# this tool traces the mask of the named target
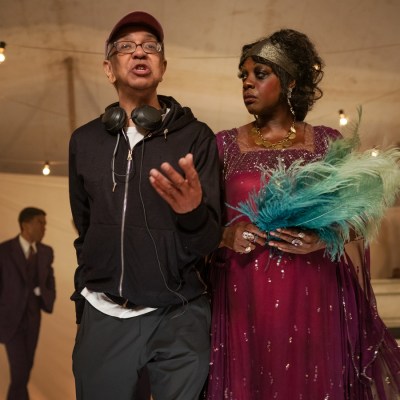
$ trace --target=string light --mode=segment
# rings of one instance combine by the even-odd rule
[[[50,168],[50,163],[47,161],[46,161],[43,168],[42,172],[45,176],[49,175],[51,171]]]
[[[4,53],[6,45],[6,43],[2,41],[0,41],[0,63],[3,63],[4,62],[6,58]]]
[[[340,109],[342,110],[339,110],[339,125],[342,126],[343,126],[347,125],[348,121],[348,119],[344,113],[344,110]]]

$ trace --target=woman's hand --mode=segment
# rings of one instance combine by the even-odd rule
[[[229,226],[224,228],[223,233],[222,240],[219,247],[226,247],[236,252],[241,253],[249,253],[255,249],[256,245],[264,246],[266,242],[266,236],[265,232],[260,231],[256,226],[248,222],[243,221],[231,226]]]
[[[297,228],[295,229],[278,229],[275,231],[270,232],[270,235],[280,239],[279,241],[269,240],[268,245],[272,247],[275,247],[284,252],[296,254],[306,254],[322,249],[326,247],[324,243],[320,241],[319,236],[314,232],[310,230],[301,230]]]

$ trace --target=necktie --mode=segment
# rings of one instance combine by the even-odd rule
[[[35,255],[35,253],[34,249],[32,245],[30,245],[29,250],[28,257],[28,261],[32,261]]]

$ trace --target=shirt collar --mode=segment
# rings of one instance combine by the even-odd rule
[[[32,244],[32,246],[34,250],[36,254],[37,251],[37,247],[35,242],[31,243],[24,238],[20,235],[19,236],[19,242],[21,246],[26,257],[28,257],[29,253],[29,249]]]

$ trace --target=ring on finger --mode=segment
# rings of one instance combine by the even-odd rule
[[[299,232],[298,235],[299,238],[303,239],[305,237],[305,233],[303,232]]]
[[[296,247],[304,245],[303,244],[303,243],[300,239],[296,239],[296,238],[292,240],[291,243],[292,245]]]
[[[244,253],[250,253],[252,249],[251,250],[251,246],[247,246],[244,250]]]
[[[242,234],[242,238],[246,240],[253,241],[254,241],[255,237],[256,236],[252,233],[247,231],[244,231]]]

